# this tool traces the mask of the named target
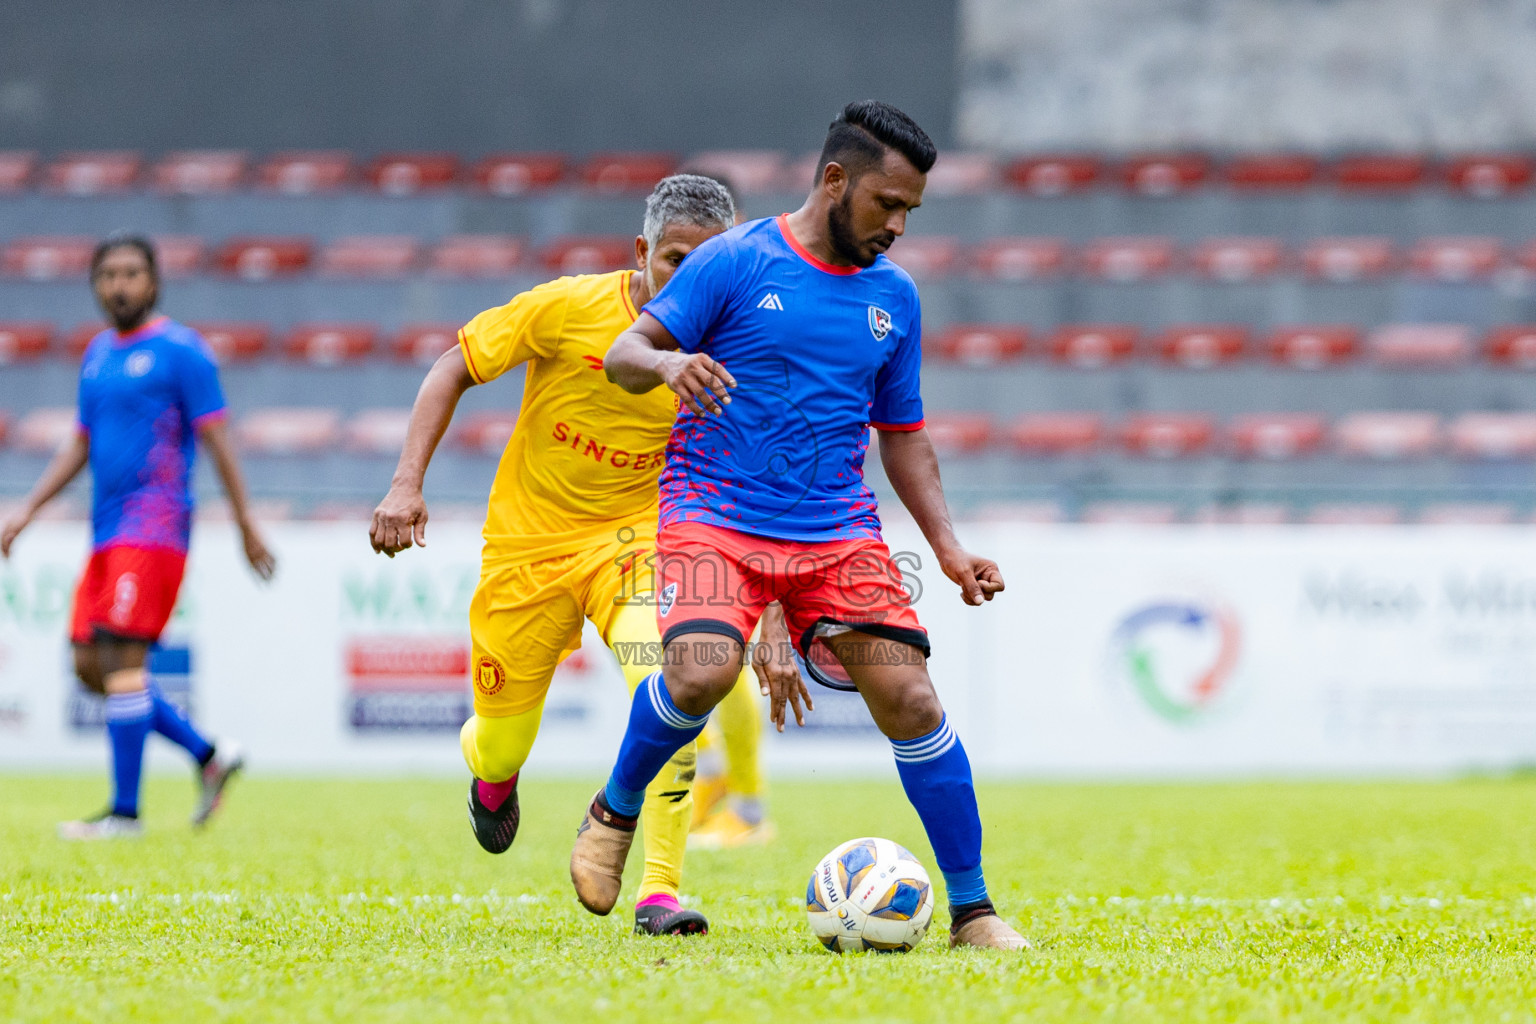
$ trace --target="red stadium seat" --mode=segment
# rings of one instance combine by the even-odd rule
[[[458,235],[444,239],[428,254],[427,263],[430,271],[437,275],[472,278],[493,278],[504,277],[515,272],[523,260],[524,246],[521,240],[511,236],[495,235]]]
[[[996,184],[998,177],[998,167],[995,158],[987,153],[958,151],[944,153],[927,175],[924,195],[930,196],[943,196],[977,194],[988,191]]]
[[[470,452],[500,458],[514,430],[517,418],[515,412],[485,412],[474,414],[465,418],[455,431],[454,440],[459,447]]]
[[[1524,459],[1536,458],[1536,413],[1468,413],[1458,417],[1451,422],[1447,430],[1450,451],[1458,457],[1468,459],[1491,460]]]
[[[1528,272],[1536,273],[1536,242],[1531,242],[1520,247],[1513,254],[1513,262],[1522,269]]]
[[[1434,453],[1439,446],[1441,430],[1439,417],[1432,413],[1398,412],[1370,412],[1347,415],[1335,424],[1334,437],[1337,450],[1344,456],[1380,460],[1397,460],[1424,457]]]
[[[634,266],[635,255],[634,238],[627,236],[568,236],[551,241],[540,253],[540,261],[550,271],[565,275],[601,273]]]
[[[1176,524],[1180,517],[1178,507],[1170,502],[1099,501],[1085,505],[1080,516],[1081,522],[1098,525],[1158,526]]]
[[[1209,415],[1189,413],[1149,413],[1129,417],[1120,427],[1120,441],[1128,455],[1160,459],[1192,457],[1208,453],[1215,435],[1215,422]]]
[[[1371,357],[1378,365],[1401,367],[1451,367],[1463,364],[1472,356],[1473,346],[1470,329],[1462,325],[1448,324],[1404,324],[1385,326],[1372,331],[1366,344]]]
[[[150,171],[150,181],[159,192],[172,195],[200,195],[232,192],[243,183],[247,165],[247,155],[239,151],[220,150],[216,151],[186,151],[167,154]]]
[[[344,433],[347,446],[350,450],[364,454],[386,456],[398,456],[404,444],[411,412],[410,408],[375,408],[360,411],[346,423]]]
[[[1503,259],[1503,246],[1499,239],[1491,237],[1463,237],[1459,238],[1431,238],[1421,240],[1410,249],[1408,256],[1408,267],[1418,276],[1449,283],[1458,283],[1490,277],[1499,267]]]
[[[1067,248],[1063,239],[1016,237],[994,239],[981,244],[975,251],[971,261],[976,270],[983,275],[1006,281],[1029,281],[1052,276],[1062,271],[1066,264]]]
[[[899,237],[886,255],[910,274],[919,279],[929,279],[947,276],[955,270],[959,262],[960,243],[957,238],[945,236]]]
[[[445,352],[455,348],[458,343],[458,326],[451,324],[434,325],[413,325],[402,328],[391,346],[391,351],[397,359],[425,366],[433,363]]]
[[[257,169],[256,178],[260,187],[289,195],[310,195],[339,189],[351,182],[353,169],[351,154],[341,151],[297,151],[275,154]]]
[[[44,168],[42,183],[48,190],[73,195],[95,195],[127,191],[137,180],[143,162],[137,153],[124,151],[71,153],[61,156]]]
[[[255,410],[236,421],[235,432],[242,449],[251,454],[262,456],[287,456],[325,453],[334,448],[339,438],[340,415],[335,409],[308,407],[277,407]]]
[[[14,239],[0,251],[0,271],[9,276],[16,276],[38,281],[44,281],[87,276],[96,240],[88,237],[26,237]]]
[[[20,416],[10,434],[11,447],[25,453],[37,455],[51,455],[76,433],[79,422],[76,409],[71,406],[35,408]]]
[[[482,190],[493,195],[505,197],[524,195],[530,192],[555,186],[563,182],[568,164],[564,155],[555,153],[528,153],[524,154],[499,154],[486,157],[477,163],[471,173],[471,180]]]
[[[162,277],[174,279],[193,276],[203,268],[207,253],[206,245],[202,239],[195,236],[178,235],[174,236],[158,236],[153,239],[159,273]]]
[[[1300,189],[1315,184],[1319,176],[1319,161],[1314,157],[1301,154],[1276,154],[1272,155],[1256,155],[1232,160],[1223,167],[1222,177],[1231,188],[1248,191],[1286,191]]]
[[[1395,525],[1402,522],[1402,512],[1398,506],[1385,503],[1321,503],[1308,510],[1304,520],[1308,525],[1337,526],[1378,526]]]
[[[1062,522],[1064,518],[1062,507],[1055,501],[1043,500],[1039,501],[1003,501],[985,502],[964,515],[964,519],[971,522],[1009,523],[1018,524],[1050,524]]]
[[[1302,265],[1309,277],[1336,283],[1347,283],[1383,277],[1396,267],[1395,251],[1390,239],[1369,237],[1341,238],[1318,239],[1308,244],[1302,251]]]
[[[361,525],[371,523],[372,512],[375,506],[371,502],[339,499],[318,502],[307,510],[302,517],[305,521],[318,522],[343,522]]]
[[[1029,333],[1025,327],[1010,325],[974,325],[960,324],[947,327],[937,335],[931,347],[940,359],[972,366],[988,367],[1014,361],[1023,357],[1027,348]]]
[[[294,519],[294,502],[289,499],[258,498],[248,501],[248,511],[252,518],[261,523],[288,521]],[[215,498],[207,501],[198,501],[197,517],[200,522],[231,522],[233,518],[227,499]]]
[[[60,355],[71,362],[78,362],[93,339],[104,330],[108,329],[108,325],[100,322],[87,322],[76,326],[63,337]]]
[[[678,162],[674,154],[653,152],[612,152],[597,154],[588,159],[582,167],[580,175],[582,183],[591,188],[611,192],[634,191],[649,191],[663,178],[674,172]]]
[[[1128,189],[1148,196],[1167,196],[1190,190],[1204,183],[1210,171],[1210,158],[1200,154],[1172,154],[1168,155],[1147,155],[1129,159],[1121,165],[1119,172],[1121,183]]]
[[[283,352],[290,358],[304,361],[317,366],[331,366],[366,358],[373,352],[376,342],[376,329],[370,324],[308,324],[299,326],[290,331],[283,341]]]
[[[1417,519],[1418,523],[1430,525],[1503,525],[1513,523],[1516,517],[1516,510],[1512,504],[1496,502],[1456,502],[1430,504],[1421,509]]]
[[[11,424],[12,417],[6,412],[0,409],[0,448],[3,448],[8,436]],[[10,512],[9,507],[4,512]]]
[[[248,280],[257,281],[301,273],[311,265],[313,246],[311,239],[298,237],[243,237],[227,240],[215,254],[215,264],[221,271]]]
[[[1536,325],[1518,325],[1497,328],[1490,332],[1484,342],[1485,354],[1490,362],[1522,370],[1536,370]]]
[[[1261,526],[1286,524],[1292,521],[1292,512],[1289,506],[1281,503],[1238,502],[1208,505],[1198,510],[1192,518],[1193,522],[1215,525]]]
[[[1102,173],[1101,161],[1097,157],[1088,155],[1056,155],[1031,157],[1016,159],[1004,168],[1003,179],[1006,183],[1039,196],[1057,196],[1090,188],[1097,183]]]
[[[1196,245],[1190,255],[1191,264],[1199,275],[1213,280],[1230,283],[1239,283],[1271,277],[1281,269],[1285,251],[1280,240],[1272,238],[1214,238],[1205,240]]]
[[[786,154],[775,150],[714,150],[695,154],[684,161],[681,170],[713,177],[725,182],[736,195],[768,192],[780,186],[786,163]]]
[[[1450,162],[1445,168],[1445,179],[1452,188],[1477,198],[1495,198],[1528,188],[1536,171],[1536,162],[1531,157],[1520,154],[1487,154],[1463,156]]]
[[[0,322],[0,366],[36,359],[46,354],[52,340],[52,326],[45,323],[23,322]]]
[[[1058,329],[1051,338],[1050,353],[1053,360],[1082,368],[1092,369],[1122,362],[1131,358],[1135,353],[1137,329],[1129,325],[1070,325]]]
[[[37,157],[35,153],[27,151],[0,151],[0,194],[16,193],[22,190],[28,185],[37,166]]]
[[[1079,266],[1085,273],[1108,281],[1129,283],[1161,276],[1172,270],[1174,258],[1174,245],[1170,238],[1130,238],[1102,238],[1086,245],[1079,253]]]
[[[334,277],[368,278],[373,277],[400,277],[409,272],[415,265],[418,249],[416,241],[409,236],[352,236],[335,239],[319,251],[317,266],[320,273]]]
[[[1350,190],[1399,192],[1417,188],[1425,182],[1428,168],[1428,161],[1420,156],[1383,154],[1348,157],[1339,160],[1333,165],[1331,177],[1339,187]]]
[[[1275,461],[1283,461],[1316,453],[1322,447],[1327,431],[1326,419],[1319,415],[1293,413],[1245,414],[1234,419],[1227,426],[1228,445],[1233,454],[1241,458]]]
[[[271,334],[266,324],[237,322],[204,322],[191,325],[204,339],[221,363],[234,363],[247,362],[259,359],[267,353]]]
[[[1342,325],[1318,325],[1280,328],[1272,333],[1267,342],[1268,353],[1274,361],[1298,369],[1313,370],[1348,362],[1354,359],[1360,346],[1360,333],[1356,328]]]
[[[1248,329],[1239,325],[1192,325],[1169,328],[1160,335],[1156,343],[1156,350],[1163,361],[1190,369],[1202,369],[1239,362],[1244,356],[1248,347]]]
[[[370,163],[364,174],[365,180],[381,193],[393,196],[408,196],[427,191],[440,190],[455,184],[459,176],[460,162],[456,155],[449,153],[398,153],[381,155]]]
[[[925,420],[927,431],[936,450],[943,454],[972,454],[985,450],[992,438],[992,426],[989,416],[978,414],[952,413],[927,413]]]
[[[1102,417],[1094,413],[1060,412],[1027,413],[1014,419],[1006,430],[1007,439],[1018,453],[1031,457],[1080,457],[1094,454],[1104,441],[1106,432]]]

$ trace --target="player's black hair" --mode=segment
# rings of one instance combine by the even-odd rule
[[[156,253],[152,242],[144,236],[128,232],[114,232],[99,243],[93,252],[90,264],[90,276],[94,279],[101,263],[110,252],[120,248],[133,248],[141,252],[145,259],[151,276],[158,282],[158,271]]]
[[[937,160],[937,150],[930,138],[909,116],[893,106],[876,100],[865,100],[849,103],[831,123],[818,163],[818,180],[828,163],[837,161],[854,179],[882,160],[886,149],[893,149],[902,154],[920,172],[926,174]]]

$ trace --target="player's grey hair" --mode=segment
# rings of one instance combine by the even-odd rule
[[[667,226],[680,223],[705,228],[729,229],[735,222],[735,206],[729,190],[717,180],[700,174],[674,174],[660,181],[647,199],[642,234],[651,250],[658,245]]]

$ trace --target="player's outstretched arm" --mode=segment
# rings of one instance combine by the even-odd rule
[[[21,508],[0,523],[0,557],[9,557],[11,547],[16,538],[31,522],[41,508],[69,484],[87,464],[89,456],[89,435],[78,429],[59,449],[32,490],[24,500]]]
[[[619,335],[605,356],[604,367],[608,379],[629,393],[642,394],[664,384],[678,395],[683,405],[701,417],[706,411],[719,414],[730,401],[728,390],[736,386],[736,381],[719,363],[703,353],[684,354],[672,334],[651,314],[643,312],[630,328]]]
[[[424,476],[431,458],[448,427],[460,398],[476,381],[467,368],[462,351],[456,347],[441,355],[427,373],[412,407],[406,438],[388,493],[374,511],[370,528],[370,539],[374,550],[392,557],[398,552],[416,544],[424,546],[428,512],[423,495]]]
[[[229,502],[232,516],[241,533],[242,544],[248,563],[261,580],[270,580],[275,572],[276,562],[250,515],[247,491],[226,422],[222,417],[203,421],[197,427],[198,438],[208,451],[217,470]]]
[[[908,431],[881,431],[879,446],[882,465],[899,498],[913,516],[936,555],[944,574],[960,586],[965,603],[977,606],[1005,588],[997,563],[965,551],[955,536],[943,492],[936,454],[926,428]]]

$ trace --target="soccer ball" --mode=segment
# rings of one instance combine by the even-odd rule
[[[805,899],[810,928],[826,949],[839,953],[850,951],[906,952],[917,946],[928,929],[934,909],[932,887],[925,869],[909,851],[888,839],[862,837],[839,845],[822,859],[811,876]]]

